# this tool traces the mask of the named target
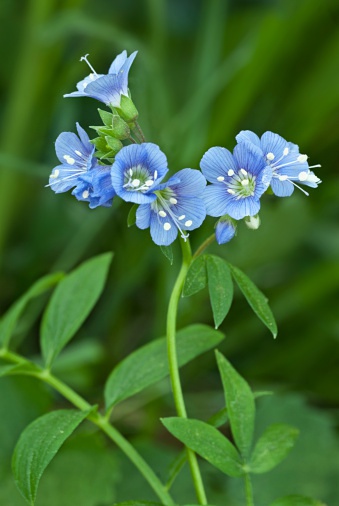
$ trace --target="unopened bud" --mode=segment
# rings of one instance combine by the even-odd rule
[[[138,115],[138,112],[132,100],[128,97],[122,94],[121,98],[120,107],[116,109],[119,114],[120,117],[127,122],[132,122],[137,119]]]

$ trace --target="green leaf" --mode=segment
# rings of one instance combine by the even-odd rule
[[[62,280],[54,292],[43,316],[41,330],[41,345],[44,358],[47,366],[49,367],[55,358],[63,348],[75,334],[87,317],[94,306],[103,290],[109,267],[112,257],[112,253],[106,253],[85,262],[73,271]]]
[[[170,264],[173,265],[173,250],[171,245],[167,246],[160,246],[161,251],[165,257],[169,260]]]
[[[166,338],[160,338],[140,348],[128,356],[113,369],[107,380],[105,387],[105,400],[107,409],[121,401],[141,391],[147,387],[166,377],[169,373],[166,342]],[[223,334],[205,325],[198,324],[189,326],[177,332],[177,349],[179,366],[184,365],[197,356],[214,347],[224,338]]]
[[[166,418],[161,420],[167,430],[184,444],[209,462],[215,467],[230,476],[236,477],[244,474],[240,457],[236,449],[228,439],[220,433],[217,429],[202,421],[190,419],[173,417],[174,418]]]
[[[107,111],[103,110],[102,111],[99,107],[98,110],[101,119],[106,126],[111,128],[112,126],[113,114]]]
[[[127,221],[127,226],[130,227],[136,224],[136,213],[138,206],[138,204],[133,204],[128,214]]]
[[[185,282],[182,293],[183,297],[187,297],[192,295],[198,292],[204,288],[207,284],[206,261],[206,255],[201,255],[194,260],[190,266],[186,277]]]
[[[236,444],[240,452],[245,459],[248,455],[252,444],[253,437],[255,414],[255,404],[253,394],[247,382],[240,375],[220,352],[216,351],[216,356],[224,390],[228,415],[233,436]]]
[[[250,472],[258,474],[267,472],[279,464],[287,455],[293,447],[299,431],[293,427],[285,424],[271,424],[264,432],[257,442],[251,456],[249,464]]]
[[[87,416],[89,412],[84,412],[72,410],[59,410],[47,414],[40,417],[33,422],[23,431],[15,448],[12,461],[12,467],[16,483],[20,491],[30,505],[34,506],[38,485],[41,477],[44,471],[64,442]]]
[[[225,424],[228,420],[227,408],[223,408],[217,412],[208,419],[207,423],[213,426],[214,427],[218,428]]]
[[[206,265],[209,291],[214,320],[215,324],[215,328],[218,328],[226,316],[230,308],[233,297],[233,284],[231,274],[227,263],[222,259],[213,255],[206,255]]]
[[[32,299],[42,294],[58,283],[64,276],[64,274],[60,272],[45,276],[36,281],[25,294],[12,305],[2,318],[0,322],[0,345],[7,348],[9,344],[11,337],[17,322],[28,302]]]
[[[252,309],[259,318],[267,327],[272,333],[274,338],[276,338],[278,332],[275,320],[271,310],[268,304],[268,300],[265,296],[256,286],[241,270],[234,266],[229,264],[233,277]]]
[[[325,504],[320,501],[308,497],[297,495],[291,495],[280,498],[274,501],[270,506],[325,506]]]

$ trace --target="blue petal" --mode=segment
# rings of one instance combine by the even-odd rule
[[[219,221],[216,226],[215,233],[218,244],[224,244],[228,242],[235,236],[236,230],[235,226],[229,221]]]
[[[183,169],[177,173],[168,180],[167,185],[169,187],[174,191],[176,195],[180,196],[180,195],[189,197],[190,196],[199,196],[204,190],[206,186],[206,180],[200,171],[192,169]]]
[[[253,144],[259,148],[261,149],[261,145],[259,137],[253,132],[248,130],[244,130],[246,131],[241,131],[236,137],[237,142],[239,143],[244,142],[248,142]]]
[[[286,180],[287,181],[280,181],[277,177],[273,177],[271,181],[271,187],[273,191],[274,194],[279,197],[286,197],[291,196],[294,190],[294,186],[293,185],[290,181]]]
[[[200,164],[201,169],[206,179],[212,183],[216,183],[219,176],[227,177],[227,171],[231,169],[235,172],[237,169],[234,159],[230,151],[225,148],[219,147],[212,147],[204,154]]]
[[[206,211],[203,199],[198,197],[189,197],[185,198],[181,198],[176,205],[171,207],[171,211],[178,217],[185,216],[183,219],[178,221],[182,230],[193,230],[200,227],[206,216]]]
[[[265,156],[269,153],[273,153],[275,157],[275,161],[279,159],[283,156],[283,152],[286,147],[289,147],[287,141],[279,135],[269,131],[267,131],[262,135],[261,140],[261,146]],[[270,163],[274,163],[274,159],[273,161]]]
[[[49,185],[55,193],[62,193],[67,191],[77,185],[78,180],[79,176],[86,172],[78,168],[76,170],[71,168],[70,166],[61,165],[54,168],[49,179]],[[55,174],[59,174],[56,177]]]
[[[136,51],[130,55],[126,60],[119,71],[119,75],[121,88],[124,95],[128,95],[128,76],[130,68],[137,54],[137,51]]]
[[[123,93],[121,80],[114,74],[109,74],[103,76],[89,84],[86,88],[86,95],[96,99],[106,104],[107,105],[111,105],[115,107],[119,107],[120,105],[121,94]]]
[[[223,214],[227,214],[234,219],[239,220],[247,216],[252,216],[258,213],[260,208],[260,201],[252,197],[248,197],[237,199],[232,196],[232,198],[229,198],[227,202],[227,211]]]
[[[236,170],[242,168],[249,172],[250,174],[254,175],[258,175],[261,171],[265,169],[267,165],[263,159],[261,151],[254,145],[247,142],[243,142],[236,145],[234,149],[233,153],[236,163],[238,167]]]
[[[159,146],[153,143],[144,143],[140,145],[147,154],[147,158],[146,165],[149,171],[153,174],[157,170],[158,176],[155,181],[155,185],[159,183],[163,178],[168,171],[168,165],[166,155],[160,150]]]
[[[150,229],[152,240],[158,245],[163,246],[167,246],[171,244],[176,238],[178,233],[178,230],[172,220],[167,216],[166,218],[162,218],[155,212],[151,213]],[[164,230],[164,224],[168,222],[171,226],[170,230]]]
[[[273,173],[271,167],[267,166],[257,175],[257,176],[255,188],[254,192],[254,196],[256,199],[260,198],[263,194],[268,188],[271,182]]]
[[[206,211],[208,215],[215,217],[219,217],[227,214],[227,208],[229,196],[224,185],[210,185],[206,187],[203,195],[203,199],[205,203],[206,207]]]
[[[109,69],[109,74],[116,74],[118,73],[125,62],[127,58],[127,52],[125,49],[123,52],[116,56],[116,57],[113,61]]]
[[[91,153],[93,149],[93,145],[89,142],[89,137],[85,130],[81,127],[79,123],[77,121],[76,125],[77,131],[80,139],[83,144],[86,148],[89,153]]]
[[[65,97],[80,97],[87,96],[86,89],[88,85],[88,84],[93,82],[97,79],[103,76],[105,74],[95,74],[91,73],[91,74],[87,76],[82,80],[78,82],[76,86],[78,91],[63,95]]]
[[[146,229],[150,226],[151,214],[151,206],[148,204],[142,204],[137,208],[136,215],[136,224],[138,228],[142,229]]]
[[[88,142],[82,143],[75,133],[71,132],[63,132],[57,137],[55,147],[57,156],[62,164],[66,164],[73,168],[73,166],[82,168],[88,166],[89,161],[91,166],[91,160],[88,160],[92,155],[95,149],[93,145]]]

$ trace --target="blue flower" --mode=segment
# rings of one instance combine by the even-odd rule
[[[111,174],[113,187],[117,195],[126,201],[141,204],[150,202],[156,199],[154,192],[165,175],[168,171],[167,160],[165,155],[158,146],[152,143],[142,143],[129,145],[122,148],[116,156],[112,168]]]
[[[79,177],[77,185],[71,193],[80,201],[84,201],[89,202],[89,207],[93,209],[99,206],[106,207],[111,207],[113,198],[115,196],[115,192],[112,186],[111,179],[111,166],[98,165]]]
[[[55,193],[60,193],[65,192],[77,185],[79,177],[90,171],[97,163],[97,159],[93,156],[95,148],[89,141],[89,138],[86,132],[76,123],[79,138],[74,132],[64,132],[59,135],[56,141],[55,147],[57,156],[61,163],[53,169],[49,179],[49,185]]]
[[[252,216],[257,214],[260,208],[260,198],[267,189],[270,183],[272,175],[272,170],[265,162],[262,157],[260,150],[247,143],[242,143],[235,146],[233,154],[223,147],[214,147],[208,150],[204,155],[200,164],[203,173],[207,180],[213,184],[206,187],[204,198],[206,205],[207,214],[216,217],[227,215],[237,220],[244,218],[246,216]]]
[[[182,238],[187,239],[188,234],[183,231],[196,229],[201,225],[206,216],[205,206],[202,197],[206,184],[205,178],[199,171],[191,169],[183,169],[177,173],[166,182],[159,186],[154,195],[155,199],[149,203],[140,205],[137,210],[136,217],[136,224],[141,230],[150,227],[151,236],[156,245],[167,246],[175,240],[179,231]]]
[[[216,239],[218,244],[224,244],[228,242],[235,236],[236,232],[236,226],[234,222],[230,218],[224,217],[217,222],[215,230]]]
[[[320,167],[320,165],[309,166],[307,162],[308,156],[300,153],[299,148],[296,144],[288,142],[279,135],[269,131],[264,133],[260,139],[256,134],[250,131],[242,131],[236,136],[237,142],[251,144],[260,149],[265,162],[271,167],[272,171],[271,187],[276,196],[283,197],[290,196],[296,187],[308,195],[306,191],[299,187],[299,183],[316,188],[321,181],[310,169],[316,167]]]
[[[79,200],[90,202],[88,207],[93,208],[100,206],[109,207],[115,194],[111,181],[111,166],[99,165],[97,160],[94,156],[95,147],[90,143],[88,135],[78,124],[76,124],[79,137],[74,133],[70,132],[64,132],[60,134],[56,141],[56,152],[58,157],[62,164],[54,168],[50,176],[48,186],[56,193],[60,193],[65,192],[73,188],[72,194]]]
[[[119,107],[122,95],[128,96],[128,74],[131,66],[136,56],[137,52],[132,53],[128,58],[126,53],[128,52],[124,51],[117,56],[110,66],[108,74],[97,74],[87,59],[88,54],[80,59],[85,60],[92,71],[86,78],[77,83],[77,91],[64,95],[64,97],[70,97],[87,96],[98,100],[110,106]]]

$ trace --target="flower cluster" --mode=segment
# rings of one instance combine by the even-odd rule
[[[199,228],[207,215],[219,218],[215,228],[217,243],[222,244],[230,241],[236,233],[237,222],[243,219],[249,228],[254,229],[259,227],[260,198],[269,190],[278,197],[291,196],[295,187],[308,194],[300,185],[316,188],[321,181],[311,169],[320,165],[309,166],[306,154],[300,154],[298,146],[287,141],[277,134],[270,132],[264,133],[261,138],[251,131],[242,131],[236,136],[237,143],[232,153],[224,147],[212,147],[203,156],[200,163],[201,171],[189,168],[182,169],[164,182],[168,169],[166,156],[157,145],[146,141],[137,121],[138,113],[132,101],[128,85],[128,74],[137,52],[132,53],[129,58],[124,50],[112,63],[107,75],[95,73],[86,56],[82,58],[90,66],[92,73],[77,84],[77,91],[64,96],[73,97],[86,96],[97,99],[110,107],[111,112],[98,110],[104,124],[93,128],[99,136],[91,141],[86,132],[77,124],[78,136],[71,132],[64,132],[56,139],[56,153],[61,164],[54,168],[50,176],[49,185],[54,192],[59,193],[73,189],[72,194],[79,200],[88,202],[90,208],[111,206],[114,196],[137,205],[136,224],[140,229],[150,228],[151,237],[157,245],[166,246],[171,244],[179,234],[186,241],[189,231]]]

